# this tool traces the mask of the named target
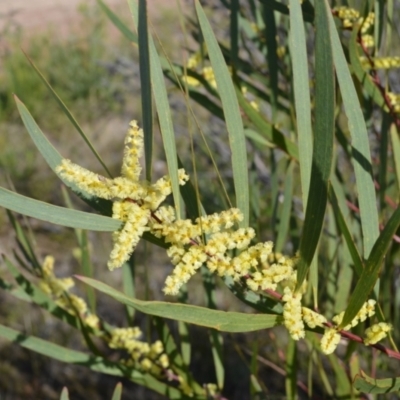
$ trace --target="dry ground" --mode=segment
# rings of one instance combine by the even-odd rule
[[[96,0],[33,0],[29,1],[25,0],[0,0],[0,32],[11,19],[13,23],[30,30],[39,31],[46,28],[50,23],[58,28],[65,33],[74,22],[78,14],[78,7],[83,4],[94,5]],[[149,0],[148,5],[150,19],[155,18],[166,10],[171,7],[176,7],[176,0]],[[103,0],[106,4],[112,7],[126,4],[125,0]],[[127,4],[125,9],[129,10]]]

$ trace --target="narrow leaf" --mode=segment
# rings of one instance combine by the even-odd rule
[[[380,394],[391,393],[400,391],[400,377],[395,378],[379,379],[375,379],[366,375],[362,370],[361,372],[361,376],[356,376],[353,384],[355,388],[361,392],[365,393],[376,394]]]
[[[52,170],[55,172],[56,167],[61,164],[62,157],[49,141],[41,130],[24,104],[15,96],[14,97],[20,114],[24,124],[33,141],[37,148]],[[61,178],[60,178],[66,186],[70,187],[75,193],[92,207],[105,215],[111,215],[111,201],[100,199],[94,197],[88,193],[82,191],[73,184]]]
[[[359,203],[361,221],[364,243],[364,258],[368,258],[375,242],[379,234],[379,225],[374,184],[372,172],[371,159],[368,136],[366,125],[355,88],[332,15],[328,14],[330,35],[335,66],[346,115],[348,119],[348,124],[352,140],[352,155],[355,172]],[[324,4],[328,5],[325,0]]]
[[[277,315],[250,314],[234,312],[228,312],[213,310],[201,307],[183,304],[155,301],[143,301],[131,298],[103,283],[86,277],[78,276],[77,278],[100,291],[109,295],[118,301],[146,314],[153,315],[208,327],[227,332],[248,332],[271,327],[280,324],[280,319]]]
[[[113,393],[112,398],[111,400],[121,400],[122,395],[122,391],[123,387],[122,388],[122,383],[118,382],[116,386]]]
[[[138,43],[138,38],[137,34],[131,31],[115,13],[101,0],[97,0],[97,2],[102,9],[110,20],[120,31],[127,39],[136,44]]]
[[[120,221],[108,217],[65,208],[53,205],[29,198],[0,187],[0,206],[19,213],[48,222],[68,227],[99,231],[115,231],[119,229],[121,225]]]
[[[243,128],[243,123],[241,118],[239,106],[231,76],[218,43],[215,37],[209,22],[199,2],[196,0],[196,10],[203,36],[206,44],[217,85],[219,95],[221,100],[228,132],[232,156],[232,165],[236,199],[236,205],[243,213],[244,219],[241,223],[241,227],[247,227],[249,223],[249,195],[248,172],[246,144]]]
[[[246,98],[245,98],[238,88],[236,94],[241,108],[257,129],[260,134],[266,137],[266,139],[270,142],[275,146],[280,149],[294,159],[298,159],[299,157],[297,145],[288,138],[273,125],[264,118],[259,112],[254,109]]]
[[[174,131],[167,93],[160,59],[153,40],[150,35],[148,38],[149,44],[151,79],[152,87],[160,125],[170,178],[176,212],[179,217],[180,214],[180,198],[178,172],[178,165]],[[128,0],[128,2],[135,25],[139,25],[138,7],[134,0]]]
[[[289,4],[290,18],[290,50],[292,63],[293,79],[293,84],[295,103],[297,131],[298,144],[299,148],[299,158],[303,204],[304,211],[306,208],[307,200],[309,189],[311,173],[313,143],[311,119],[311,107],[309,81],[308,63],[304,23],[301,11],[301,3],[297,0],[290,0]]]
[[[340,326],[343,327],[352,321],[368,298],[376,283],[379,278],[380,271],[383,265],[383,260],[392,242],[392,238],[400,225],[400,207],[398,207],[389,220],[373,246],[370,256],[366,262],[366,265],[350,298],[347,308]]]
[[[334,75],[332,53],[329,37],[328,22],[327,18],[328,10],[324,1],[317,1],[316,6],[316,22],[315,81],[315,116],[314,139],[311,179],[304,224],[300,245],[300,260],[298,265],[297,284],[299,288],[306,276],[314,256],[322,230],[328,195],[328,181],[330,176],[333,154],[334,122],[334,106],[335,102],[334,83]]]
[[[69,396],[68,389],[65,387],[64,387],[61,394],[60,399],[61,400],[69,400]]]
[[[140,73],[141,93],[142,115],[144,138],[145,161],[146,171],[146,179],[151,183],[152,169],[152,159],[153,137],[153,115],[152,106],[151,83],[151,74],[149,48],[149,43],[147,21],[147,0],[139,0],[138,21],[139,49],[139,63]]]
[[[24,52],[25,55],[31,65],[42,81],[46,86],[64,113],[78,132],[87,145],[104,169],[111,178],[111,174],[104,162],[98,153],[95,149],[87,136],[77,121],[68,108],[49,83],[28,55]]]

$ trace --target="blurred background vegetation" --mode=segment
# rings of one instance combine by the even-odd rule
[[[66,156],[84,159],[89,168],[99,168],[91,152],[76,137],[68,139],[73,130],[65,115],[29,63],[23,51],[29,56],[70,109],[104,158],[113,172],[119,171],[124,139],[129,121],[140,113],[139,69],[136,49],[118,33],[95,2],[82,2],[75,11],[73,21],[60,20],[62,27],[56,25],[42,12],[40,27],[26,27],[18,22],[18,9],[1,15],[0,56],[0,185],[7,187],[13,186],[20,193],[55,204],[65,205],[58,179],[39,155],[26,133],[13,99],[14,92],[26,104],[43,130],[55,146]],[[82,367],[72,367],[46,358],[0,340],[0,400],[37,399],[59,399],[62,386],[68,386],[72,399],[110,399],[117,379],[90,372]],[[81,340],[74,331],[27,304],[18,304],[1,290],[0,322],[6,325],[27,329],[60,344],[73,348],[82,348]],[[35,235],[38,257],[54,254],[60,274],[68,275],[79,270],[78,262],[69,249],[77,247],[73,231],[30,220]],[[176,26],[166,0],[161,7],[151,9],[159,34],[176,35],[170,28]],[[111,244],[109,235],[94,234],[91,238],[96,247],[93,252],[94,265],[106,273],[104,266]],[[0,210],[1,253],[13,258],[14,240],[5,210]],[[113,324],[123,324],[124,309],[116,303],[100,302],[98,312],[109,317]],[[135,394],[136,398],[160,398],[143,388],[124,382],[124,393]],[[131,18],[125,1],[113,2],[114,9],[129,26]],[[112,279],[120,282],[121,276],[117,273]],[[3,276],[8,274],[0,267]]]

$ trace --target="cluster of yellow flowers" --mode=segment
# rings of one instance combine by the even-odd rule
[[[373,58],[373,65],[371,65],[371,64],[367,57],[360,57],[360,60],[364,68],[367,69],[373,68],[376,69],[385,69],[400,68],[400,57],[398,56],[394,56],[392,57],[377,57]]]
[[[336,325],[325,329],[325,332],[321,340],[321,349],[326,354],[330,354],[335,350],[340,340],[341,336],[339,332],[338,327],[343,320],[344,312],[343,312],[333,317],[332,320]],[[392,329],[392,326],[387,323],[381,322],[373,325],[365,331],[366,339],[363,340],[366,345],[371,345],[376,343],[386,337],[388,332]],[[360,322],[364,322],[367,318],[371,318],[375,313],[375,309],[376,301],[370,298],[363,306],[352,321],[341,330],[347,331],[359,324]]]
[[[213,89],[217,89],[217,85],[214,72],[211,66],[203,66],[198,72],[208,83]],[[196,70],[198,66],[201,61],[201,52],[196,52],[188,59],[186,67],[191,70]],[[181,78],[190,86],[197,87],[201,85],[200,81],[194,77],[187,75]],[[241,90],[242,94],[247,98],[249,98],[248,89],[245,85],[241,85]],[[250,104],[255,110],[259,111],[259,104],[254,100],[249,99]],[[285,47],[280,46],[277,51],[279,57],[283,57],[285,51]]]
[[[147,343],[140,340],[142,333],[138,327],[132,327],[128,328],[116,328],[112,330],[111,337],[108,342],[109,348],[125,350],[128,354],[130,358],[124,362],[128,367],[134,367],[150,373],[156,376],[164,376],[170,365],[169,359],[167,355],[164,351],[164,347],[161,341],[159,339],[150,345]]]
[[[391,92],[386,92],[387,95],[393,108],[394,112],[399,113],[400,113],[400,94],[398,94]]]
[[[124,225],[120,231],[115,232],[113,236],[114,246],[107,266],[112,270],[123,265],[129,258],[144,232],[148,230],[148,225],[152,214],[172,191],[169,177],[163,177],[151,185],[147,182],[139,180],[141,169],[139,160],[143,151],[143,131],[139,129],[136,121],[132,121],[125,142],[125,147],[121,173],[121,177],[110,179],[94,173],[73,163],[69,160],[64,159],[60,165],[56,168],[56,172],[65,180],[76,185],[83,192],[104,199],[113,200],[113,218],[123,221]],[[189,178],[183,170],[179,170],[179,178],[180,184],[184,184]]]
[[[142,333],[138,327],[132,327],[128,328],[113,328],[108,336],[104,331],[101,335],[111,349],[116,349],[125,350],[130,357],[123,362],[128,366],[137,368],[158,377],[170,376],[173,370],[169,370],[170,365],[168,355],[165,353],[163,343],[159,340],[150,345],[146,342],[141,341]],[[69,293],[69,291],[74,285],[72,278],[57,278],[54,274],[54,258],[51,256],[46,256],[42,266],[42,278],[39,283],[40,288],[47,294],[51,296],[59,306],[63,308],[69,313],[73,315],[79,315],[81,319],[86,325],[95,329],[100,329],[101,325],[98,316],[90,312],[86,302],[79,296]],[[184,382],[181,378],[181,384],[184,385]]]
[[[361,35],[361,39],[365,47],[370,48],[374,47],[375,44],[373,36],[367,33],[374,24],[375,14],[370,11],[366,18],[360,17],[360,13],[356,10],[345,6],[341,6],[339,7],[335,7],[334,11],[337,17],[342,20],[343,28],[347,29],[352,28],[358,23],[361,27],[360,31]]]
[[[351,28],[357,23],[361,25],[361,34],[365,34],[371,27],[374,23],[375,16],[374,12],[369,12],[366,18],[360,17],[360,13],[355,9],[344,6],[340,6],[333,9],[336,14],[338,18],[342,20],[343,26],[345,28]]]
[[[81,190],[90,194],[113,201],[113,218],[121,220],[124,224],[122,229],[114,233],[114,245],[108,265],[112,269],[119,266],[129,258],[145,230],[170,244],[167,253],[175,267],[165,283],[164,292],[169,295],[176,295],[202,265],[222,277],[229,277],[253,291],[279,291],[283,305],[283,322],[294,341],[305,337],[305,324],[312,328],[319,326],[326,329],[321,341],[322,351],[328,354],[334,351],[341,338],[339,328],[344,312],[333,318],[334,325],[328,323],[325,317],[310,309],[302,306],[302,297],[308,287],[305,281],[300,289],[296,290],[297,275],[295,259],[273,253],[273,242],[267,242],[250,245],[256,234],[253,228],[239,228],[238,223],[244,219],[239,209],[235,208],[198,218],[194,221],[177,219],[174,208],[160,204],[171,192],[171,185],[168,177],[163,177],[153,184],[139,180],[140,170],[139,158],[142,154],[143,146],[143,133],[133,120],[126,139],[122,170],[122,176],[114,179],[108,179],[93,173],[66,160],[56,169],[61,177],[74,184]],[[139,330],[115,330],[110,343],[110,347],[127,349],[136,363],[139,359],[141,368],[155,372],[168,368],[168,360],[157,343],[151,346],[137,341]],[[389,324],[379,323],[366,330],[365,344],[370,345],[383,338],[391,328]],[[348,330],[375,313],[375,300],[368,300],[355,318],[344,330]],[[179,178],[182,185],[189,179],[184,170],[179,170]],[[64,289],[69,287],[70,281],[62,281]]]
[[[54,257],[50,256],[46,256],[42,266],[42,277],[39,283],[39,287],[47,294],[51,296],[55,300],[56,304],[65,309],[69,313],[73,315],[78,314],[83,322],[88,326],[94,329],[99,328],[99,320],[97,316],[89,311],[87,304],[82,298],[76,295],[69,293],[69,290],[74,286],[74,282],[71,277],[65,278],[57,278],[54,274]]]

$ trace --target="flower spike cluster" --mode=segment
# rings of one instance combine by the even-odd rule
[[[367,301],[352,322],[339,331],[344,312],[333,318],[333,323],[329,323],[324,316],[308,308],[302,306],[302,299],[307,287],[307,281],[296,291],[297,278],[296,259],[273,253],[273,242],[252,244],[255,234],[254,228],[239,228],[238,223],[244,219],[240,209],[233,208],[217,213],[202,216],[194,221],[177,219],[174,207],[161,205],[172,190],[169,176],[163,177],[153,184],[140,180],[141,167],[139,161],[143,151],[143,133],[134,120],[126,137],[121,176],[114,179],[109,179],[89,171],[67,160],[63,160],[56,170],[63,179],[74,184],[85,193],[113,201],[113,217],[123,222],[123,227],[113,234],[114,244],[108,264],[110,270],[120,266],[128,259],[146,230],[171,245],[166,252],[175,268],[165,282],[164,293],[168,295],[177,295],[182,286],[204,265],[212,272],[224,278],[230,278],[247,290],[273,293],[283,304],[283,322],[293,340],[304,338],[306,325],[312,329],[318,326],[324,328],[325,332],[321,340],[321,350],[328,355],[335,350],[341,338],[341,331],[346,331],[375,314],[375,300]],[[134,364],[157,375],[167,369],[168,361],[156,344],[152,347],[137,340],[139,332],[129,330],[115,330],[110,341],[110,347],[123,348],[131,354]],[[380,323],[370,327],[366,332],[365,345],[372,345],[386,336],[392,327],[388,324]],[[58,284],[46,282],[49,290],[55,293],[68,289],[72,284],[69,280],[57,280]],[[182,186],[189,178],[183,169],[178,171],[179,182]]]
[[[159,378],[164,378],[173,373],[168,356],[166,353],[162,342],[158,340],[151,344],[145,342],[140,338],[144,335],[138,327],[121,328],[112,328],[110,332],[101,331],[102,324],[98,316],[90,312],[87,304],[83,298],[68,292],[74,285],[72,278],[57,278],[54,273],[54,258],[48,255],[45,259],[41,268],[42,278],[39,282],[40,288],[47,294],[51,296],[58,305],[72,315],[78,314],[81,319],[85,324],[98,332],[98,336],[100,336],[106,341],[109,348],[123,350],[127,353],[128,358],[121,360],[124,365],[135,368],[153,375]]]
[[[54,273],[54,257],[50,256],[46,256],[41,269],[42,273],[42,278],[39,282],[39,286],[44,292],[52,297],[58,306],[62,307],[70,314],[74,315],[78,313],[83,322],[88,326],[94,329],[98,328],[99,324],[99,320],[97,316],[91,313],[86,302],[80,297],[68,291],[74,286],[74,282],[71,277],[65,278],[57,278]]]
[[[163,177],[153,184],[140,180],[141,167],[139,161],[143,151],[143,132],[138,126],[136,121],[132,121],[126,138],[121,173],[120,177],[110,179],[94,173],[79,166],[66,159],[56,168],[56,172],[65,180],[75,185],[83,192],[97,197],[113,201],[113,218],[121,220],[124,224],[122,228],[113,234],[114,246],[108,264],[110,270],[117,268],[127,261],[138,243],[144,232],[149,230],[148,226],[152,214],[172,191],[170,180],[168,176]],[[178,171],[180,185],[185,184],[188,179],[184,169]]]

